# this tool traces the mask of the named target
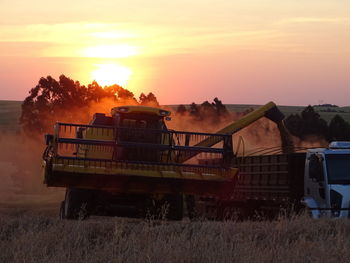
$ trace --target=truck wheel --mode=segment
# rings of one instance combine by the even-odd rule
[[[88,211],[87,207],[90,197],[88,190],[81,189],[77,189],[67,188],[64,202],[62,202],[61,207],[62,212],[60,217],[63,219],[68,219],[72,220],[85,219],[88,217]]]

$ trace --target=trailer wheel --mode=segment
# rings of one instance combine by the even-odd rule
[[[77,220],[80,219],[82,220],[87,218],[88,216],[88,208],[87,206],[90,198],[89,191],[87,191],[89,190],[68,188],[66,191],[65,200],[62,202],[61,207],[60,217],[63,219]]]

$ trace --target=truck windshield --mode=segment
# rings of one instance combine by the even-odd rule
[[[350,154],[328,154],[330,155],[326,155],[326,161],[328,176],[328,182],[331,184],[350,184]]]

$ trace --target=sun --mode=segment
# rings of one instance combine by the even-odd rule
[[[132,74],[132,71],[127,67],[116,64],[96,64],[96,69],[91,73],[92,77],[93,80],[97,81],[98,84],[102,86],[109,86],[115,84],[125,87]]]

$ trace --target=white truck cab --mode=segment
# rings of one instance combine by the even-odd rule
[[[350,218],[349,207],[350,209],[350,142],[337,141],[335,142],[331,142],[328,148],[309,149],[306,156],[304,182],[304,198],[303,202],[314,218],[326,217],[339,218]]]

